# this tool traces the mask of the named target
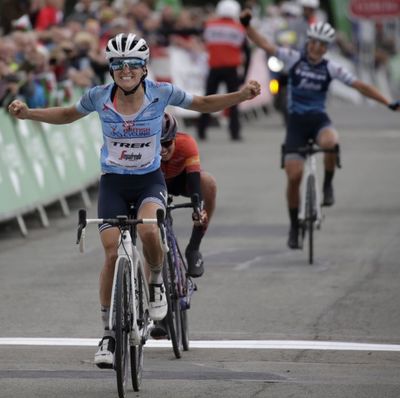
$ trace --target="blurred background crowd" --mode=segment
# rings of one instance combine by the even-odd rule
[[[109,78],[108,68],[104,55],[104,49],[109,38],[121,32],[135,32],[146,39],[151,49],[151,57],[155,60],[162,49],[172,46],[179,47],[194,56],[208,57],[202,34],[206,21],[215,15],[217,1],[137,0],[0,0],[0,106],[6,107],[15,97],[23,99],[31,107],[42,107],[70,102],[76,91],[107,82]],[[376,70],[381,70],[388,82],[391,97],[397,97],[400,91],[399,28],[399,16],[367,24],[354,20],[343,21],[338,12],[348,1],[321,0],[316,8],[303,6],[301,0],[281,1],[249,0],[240,2],[241,6],[252,8],[256,24],[262,32],[280,44],[302,48],[304,44],[306,27],[312,22],[318,20],[328,20],[338,29],[335,51],[357,68],[368,70],[372,79]]]

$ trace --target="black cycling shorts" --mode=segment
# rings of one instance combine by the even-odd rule
[[[285,142],[286,148],[295,148],[307,146],[309,139],[316,141],[319,133],[324,128],[332,125],[332,122],[326,113],[310,113],[308,114],[289,114],[288,119]]]
[[[165,181],[162,173],[160,169],[147,174],[139,175],[105,174],[100,177],[98,205],[98,218],[114,218],[119,215],[128,215],[129,207],[132,203],[136,209],[139,209],[142,204],[148,202],[158,203],[160,206],[165,208],[167,194]],[[104,224],[98,228],[102,230],[111,226]]]

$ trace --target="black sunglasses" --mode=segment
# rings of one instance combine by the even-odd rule
[[[170,141],[161,142],[161,146],[165,148],[168,148],[173,144],[174,140],[168,140]]]

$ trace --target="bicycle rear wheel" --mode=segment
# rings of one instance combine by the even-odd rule
[[[175,273],[173,259],[169,251],[166,262],[164,260],[163,272],[163,276],[168,306],[168,311],[165,319],[166,321],[169,337],[172,343],[174,353],[176,358],[181,358],[182,342],[180,311],[179,296],[176,288],[175,279]]]
[[[314,229],[316,214],[316,208],[315,210],[316,203],[315,180],[315,175],[310,175],[307,180],[306,201],[306,209],[305,226],[308,233],[308,243],[309,249],[308,254],[309,254],[308,258],[309,264],[314,264]]]
[[[117,264],[118,268],[115,295],[115,304],[116,308],[115,313],[115,338],[116,342],[115,351],[115,367],[117,378],[117,385],[119,398],[124,398],[127,380],[128,379],[129,359],[128,338],[130,329],[131,315],[130,307],[131,297],[130,269],[128,260],[125,258],[120,258]]]
[[[148,313],[145,309],[144,304],[144,278],[139,268],[135,282],[135,298],[137,322],[141,337],[139,344],[130,346],[131,374],[132,384],[134,391],[139,391],[142,379],[143,367],[143,346],[145,342],[145,338],[148,321]]]

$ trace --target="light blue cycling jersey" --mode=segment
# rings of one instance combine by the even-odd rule
[[[326,59],[321,60],[318,64],[313,64],[309,62],[305,54],[296,50],[279,47],[275,55],[285,63],[285,68],[288,72],[288,112],[297,114],[312,113],[321,113],[325,112],[325,105],[329,86],[332,80],[337,79],[350,87],[356,79],[356,77],[336,62]]]
[[[106,85],[93,87],[86,92],[75,105],[79,113],[88,114],[94,111],[98,112],[101,122],[104,142],[101,151],[101,168],[103,173],[130,174],[145,174],[157,170],[160,166],[161,159],[160,154],[161,146],[160,142],[162,122],[165,108],[170,105],[188,108],[191,104],[193,99],[192,95],[169,83],[160,83],[145,79],[145,99],[141,108],[135,115],[122,115],[115,108],[112,102],[111,95],[114,83]]]

